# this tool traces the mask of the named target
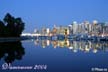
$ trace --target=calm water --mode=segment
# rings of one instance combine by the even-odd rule
[[[102,42],[98,43],[94,42],[83,42],[65,40],[59,41],[40,40],[26,40],[28,41],[16,42],[12,42],[0,43],[0,72],[35,72],[74,72],[93,72],[92,69],[96,69],[94,70],[95,72],[97,68],[102,70],[103,68],[104,70],[104,72],[107,71],[108,67],[108,43]],[[9,66],[14,67],[26,67],[30,66],[34,68],[30,69],[9,69]]]

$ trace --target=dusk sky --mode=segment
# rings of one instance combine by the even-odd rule
[[[90,21],[91,22],[93,20],[99,20],[101,22],[107,21],[108,23],[108,0],[0,0],[0,19],[1,21],[4,17],[6,13],[10,13],[11,14],[15,17],[21,17],[22,19],[25,23],[25,31],[23,32],[33,32],[35,28],[37,28],[39,29],[43,27],[52,27],[55,23],[55,25],[59,26],[61,25],[66,26],[72,23],[73,21],[82,22],[86,20]]]

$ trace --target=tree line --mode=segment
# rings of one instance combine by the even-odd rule
[[[0,37],[20,37],[21,34],[24,29],[25,24],[20,17],[16,18],[12,16],[8,13],[7,13],[2,21],[1,19],[0,22]]]

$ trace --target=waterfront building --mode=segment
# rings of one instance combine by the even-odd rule
[[[73,24],[69,24],[71,25],[68,25],[69,33],[71,36],[73,33]]]
[[[107,22],[105,23],[100,23],[96,20],[94,20],[91,24],[89,21],[85,21],[81,23],[77,23],[76,21],[73,21],[73,23],[67,26],[58,26],[54,25],[53,30],[52,28],[50,32],[50,28],[46,28],[44,27],[40,30],[42,31],[40,31],[36,29],[34,30],[36,34],[40,34],[42,36],[50,36],[63,35],[67,36],[70,35],[74,35],[72,36],[76,38],[77,37],[84,37],[82,38],[87,37],[95,36],[99,37],[97,36],[101,37],[108,36],[108,23]]]
[[[75,20],[72,25],[73,29],[72,27],[73,31],[73,34],[78,34],[78,24]]]

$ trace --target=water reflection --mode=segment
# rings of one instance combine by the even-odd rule
[[[4,42],[0,43],[0,60],[3,58],[6,63],[11,63],[15,61],[16,60],[21,60],[23,56],[25,53],[23,46],[22,48],[22,43],[18,41],[19,42]]]
[[[108,51],[108,43],[104,42],[97,42],[83,41],[74,41],[66,39],[62,40],[51,40],[53,41],[49,40],[37,40],[39,39],[35,40],[34,42],[36,46],[39,45],[40,45],[44,48],[45,48],[50,45],[52,45],[54,49],[55,48],[66,48],[72,50],[72,52],[82,51],[88,53],[86,52],[90,52],[97,53],[99,51],[104,51],[104,52]]]

